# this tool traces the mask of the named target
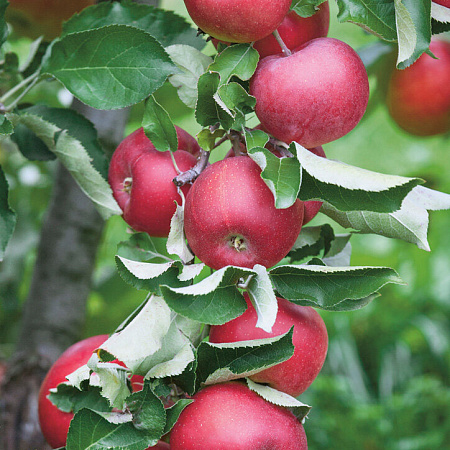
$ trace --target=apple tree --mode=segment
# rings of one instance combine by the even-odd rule
[[[184,1],[194,25],[170,10],[126,0],[93,4],[68,19],[54,40],[38,39],[31,44],[27,64],[18,66],[18,56],[8,50],[8,1],[0,0],[0,34],[4,60],[0,68],[10,83],[1,96],[1,138],[31,160],[58,160],[60,178],[78,185],[69,222],[92,237],[81,244],[90,258],[79,258],[64,250],[67,260],[88,277],[103,221],[120,214],[130,228],[130,239],[119,243],[115,260],[119,275],[133,288],[148,293],[144,302],[109,335],[67,350],[55,376],[52,368],[40,393],[40,422],[51,447],[142,450],[156,446],[178,449],[280,448],[306,449],[307,425],[303,426],[311,407],[301,402],[301,395],[319,374],[326,355],[329,336],[318,311],[355,311],[376,300],[386,283],[404,283],[393,267],[351,266],[351,237],[355,232],[402,240],[427,250],[429,211],[450,209],[450,195],[424,187],[422,178],[379,173],[327,158],[322,146],[362,126],[362,116],[387,97],[389,110],[403,128],[426,135],[450,132],[449,43],[437,35],[450,29],[450,10],[445,2],[388,0],[369,6],[361,0],[337,0],[339,21],[357,24],[380,39],[358,52],[342,41],[328,37],[329,4],[321,0]],[[174,123],[154,94],[167,82],[176,88],[179,98],[192,112],[201,131],[194,137]],[[72,109],[24,101],[42,83],[59,83],[75,98]],[[17,222],[8,200],[8,182],[0,168],[0,257],[4,256]],[[128,107],[144,102],[141,126],[120,142]],[[428,112],[416,123],[421,99],[437,98],[422,107]],[[437,74],[422,85],[423,73],[432,70]],[[395,80],[411,74],[411,87]],[[224,158],[215,156],[222,147],[232,148]],[[69,201],[68,191],[61,187],[60,202]],[[369,76],[377,82],[369,97]],[[80,327],[84,310],[79,308],[77,323]],[[164,249],[154,241],[166,237]],[[47,354],[55,361],[57,348]],[[46,276],[37,272],[35,283]],[[47,238],[52,246],[52,228]]]

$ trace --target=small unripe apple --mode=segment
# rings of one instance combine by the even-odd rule
[[[219,1],[215,0],[184,0],[188,12],[192,19],[201,30],[210,35],[220,40],[230,42],[243,43],[255,41],[263,38],[273,32],[280,24],[288,12],[291,5],[291,0],[223,0]]]
[[[140,128],[124,139],[113,154],[110,164],[108,178],[114,197],[122,210],[124,219],[131,227],[137,231],[147,232],[150,236],[167,237],[170,230],[170,222],[176,208],[175,201],[180,205],[182,200],[172,179],[177,176],[170,153],[157,151],[151,141],[146,137],[144,130]],[[193,167],[196,163],[196,157],[188,152],[198,153],[199,147],[193,144],[194,138],[184,131],[177,127],[177,133],[179,141],[179,149],[173,154],[179,170],[183,172]],[[181,188],[185,196],[188,192],[190,185],[186,185]]]
[[[357,125],[366,110],[369,93],[368,77],[363,64],[357,53],[348,45],[341,41],[331,38],[318,38],[310,41],[294,50],[290,56],[280,54],[267,57],[261,60],[250,83],[250,94],[256,97],[257,101],[255,111],[264,129],[278,139],[287,143],[295,141],[307,148],[313,148],[335,140],[345,135]]]
[[[218,161],[204,170],[194,183],[186,198],[185,213],[185,232],[190,247],[200,260],[213,269],[219,269],[228,265],[252,268],[256,263],[270,268],[282,259],[289,252],[300,232],[303,219],[303,204],[299,199],[288,209],[276,209],[273,195],[260,176],[261,168],[247,156],[239,156]]]
[[[439,59],[435,59],[424,53],[414,64],[403,70],[393,70],[388,87],[387,104],[390,115],[402,129],[413,135],[428,136],[445,133],[450,130],[450,41],[433,39],[430,45],[431,52]]]
[[[227,343],[267,338],[278,336],[288,331],[294,325],[293,335],[294,355],[286,361],[264,370],[250,377],[253,381],[268,384],[272,387],[295,397],[304,392],[319,374],[326,357],[328,345],[328,337],[326,327],[321,317],[314,308],[297,305],[282,298],[277,298],[278,304],[278,311],[275,323],[270,333],[256,327],[257,319],[257,314],[249,299],[248,295],[244,294],[248,307],[244,314],[225,324],[217,326],[211,326],[209,340],[214,343]]]
[[[50,40],[54,38],[60,34],[62,30],[62,23],[67,20],[74,14],[91,5],[95,4],[96,0],[9,0],[9,4],[5,14],[6,20],[10,22],[17,34],[34,39],[42,35],[45,39]]]
[[[307,450],[307,442],[305,433],[302,425],[291,412],[284,408],[268,402],[240,382],[230,382],[206,387],[193,396],[194,401],[183,410],[171,432],[170,445],[170,450],[244,450],[267,449],[290,450]]]

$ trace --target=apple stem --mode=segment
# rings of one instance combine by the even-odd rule
[[[282,39],[278,31],[279,30],[276,30],[272,33],[279,44],[282,50],[282,52],[286,55],[284,56],[289,56],[292,54],[290,50],[286,45]]]
[[[180,169],[179,169],[174,156],[174,152],[170,150],[169,150],[173,165],[178,175],[182,174],[181,173]]]
[[[172,180],[177,187],[180,187],[186,184],[191,183],[195,180],[206,167],[208,163],[210,153],[202,149],[201,150],[196,165],[187,171],[180,173]]]
[[[229,140],[231,141],[233,150],[235,154],[235,156],[240,156],[241,154],[240,147],[241,137],[240,133],[231,130],[229,134]]]

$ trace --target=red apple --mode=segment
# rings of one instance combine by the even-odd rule
[[[74,0],[70,1],[58,0],[9,0],[9,5],[5,13],[6,19],[13,26],[14,30],[18,34],[34,39],[42,35],[49,41],[60,34],[62,30],[62,23],[70,18],[72,15],[88,6],[95,4],[97,0]]]
[[[288,253],[299,234],[303,218],[303,204],[299,199],[288,209],[275,209],[273,195],[260,176],[261,171],[258,165],[245,155],[219,161],[206,168],[194,183],[186,199],[185,216],[185,231],[189,245],[198,258],[211,268],[216,269],[229,265],[252,268],[256,263],[270,268],[282,259]]]
[[[181,199],[176,187],[172,181],[177,175],[169,152],[160,152],[156,150],[152,143],[146,136],[142,128],[140,128],[124,139],[113,154],[110,165],[108,178],[115,198],[123,212],[123,218],[129,225],[137,231],[147,232],[150,236],[167,237],[169,233],[171,220],[176,208],[175,201],[181,205]],[[178,167],[182,171],[188,170],[194,166],[197,158],[183,148],[196,153],[197,149],[187,133],[177,127],[177,133],[179,140],[179,149],[173,154]],[[188,192],[190,185],[186,185],[181,188],[185,196]]]
[[[354,128],[363,116],[367,105],[369,93],[368,77],[363,64],[356,52],[344,42],[331,38],[318,38],[310,41],[294,50],[290,56],[278,55],[269,56],[260,61],[256,71],[250,82],[250,94],[256,97],[257,101],[255,111],[264,128],[276,138],[287,143],[295,141],[308,149],[319,146],[342,137]]]
[[[92,355],[93,351],[102,345],[109,336],[105,334],[91,337],[78,342],[66,349],[52,366],[44,379],[40,388],[38,400],[38,407],[39,419],[42,432],[46,440],[53,448],[57,448],[65,446],[69,426],[74,414],[61,411],[47,398],[52,388],[56,388],[61,383],[67,381],[66,377],[80,367],[86,364]],[[134,392],[141,390],[143,383],[143,377],[138,375],[131,376],[131,385]],[[111,361],[125,367],[124,363],[117,360]]]
[[[230,382],[206,387],[194,396],[194,401],[184,409],[171,432],[170,445],[171,450],[244,450],[267,449],[290,450],[307,450],[306,436],[302,425],[291,412],[286,409],[268,402],[240,382]]]
[[[256,328],[257,314],[249,299],[248,295],[244,293],[248,306],[246,312],[232,321],[220,326],[211,326],[209,340],[214,343],[226,343],[259,339],[278,336],[286,332],[294,325],[294,330],[293,334],[294,354],[289,360],[255,374],[250,377],[253,381],[268,384],[272,387],[295,397],[304,392],[316,378],[322,367],[327,353],[328,343],[328,337],[326,327],[321,317],[316,310],[310,307],[297,305],[282,298],[278,298],[278,311],[276,321],[270,334],[260,328]]]
[[[431,52],[440,59],[435,60],[430,55],[424,54],[411,66],[403,70],[394,69],[389,82],[387,97],[387,104],[389,112],[396,123],[404,130],[414,135],[425,136],[447,133],[450,129],[450,42],[436,39],[431,41],[430,48]]]
[[[64,412],[60,410],[47,398],[50,389],[56,388],[58,384],[67,381],[66,376],[70,374],[80,367],[86,364],[94,351],[108,338],[108,335],[98,335],[83,340],[73,345],[66,350],[52,366],[44,379],[40,389],[38,401],[39,419],[42,432],[45,438],[52,448],[64,447],[66,443],[67,435],[70,423],[73,417],[73,413]]]
[[[319,11],[312,16],[305,18],[298,15],[293,11],[286,15],[283,21],[277,29],[283,41],[290,50],[294,49],[313,39],[321,37],[326,37],[328,33],[330,16],[328,0],[319,6]],[[253,46],[259,53],[261,59],[267,56],[281,53],[282,49],[273,35],[269,35],[264,38],[255,42]]]
[[[291,0],[280,0],[276,1],[270,0],[184,0],[188,12],[192,19],[201,30],[210,35],[220,40],[224,41],[240,43],[250,42],[261,39],[273,32],[283,20],[291,5]]]

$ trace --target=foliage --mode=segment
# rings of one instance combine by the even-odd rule
[[[232,45],[212,57],[199,52],[206,45],[184,19],[170,11],[124,2],[97,4],[67,22],[62,36],[40,52],[38,42],[31,46],[30,64],[18,70],[21,81],[14,87],[0,85],[5,111],[0,128],[5,148],[15,145],[29,161],[58,160],[65,165],[105,218],[121,214],[106,180],[106,157],[98,145],[92,125],[74,113],[50,105],[24,108],[19,104],[41,86],[42,80],[57,80],[73,95],[96,109],[116,109],[146,101],[142,124],[158,150],[176,149],[172,110],[180,106],[174,92],[193,113],[214,159],[216,142],[231,131],[240,134],[280,209],[289,207],[297,200],[323,200],[327,223],[304,229],[289,257],[269,271],[257,266],[251,269],[229,266],[211,273],[201,264],[185,265],[181,214],[173,220],[167,248],[164,240],[135,235],[123,242],[116,257],[117,273],[110,252],[124,228],[116,218],[111,218],[90,303],[91,328],[95,317],[109,316],[108,333],[128,312],[129,316],[101,348],[100,359],[91,359],[77,388],[81,399],[87,395],[86,382],[95,370],[102,381],[97,397],[104,396],[114,408],[134,405],[121,424],[94,401],[77,410],[67,444],[68,450],[95,444],[100,448],[121,447],[125,436],[132,436],[135,450],[154,444],[168,431],[187,402],[182,400],[173,411],[164,410],[158,394],[175,382],[191,395],[202,385],[244,377],[287,359],[293,353],[290,335],[240,345],[222,346],[201,342],[206,324],[220,324],[239,316],[246,308],[241,292],[247,289],[259,313],[259,327],[269,330],[273,324],[275,293],[297,303],[332,311],[349,311],[367,306],[353,319],[324,313],[332,337],[325,374],[301,400],[315,406],[307,423],[311,448],[352,447],[359,438],[361,448],[442,448],[450,426],[444,415],[449,393],[443,384],[449,373],[442,361],[449,358],[449,348],[431,336],[437,332],[448,343],[438,297],[431,294],[428,305],[423,300],[425,287],[436,274],[415,283],[416,269],[404,270],[419,292],[410,292],[412,308],[398,286],[385,288],[391,300],[372,303],[386,283],[403,283],[397,273],[375,258],[367,258],[359,249],[354,257],[359,263],[350,267],[349,234],[343,235],[343,228],[378,239],[395,238],[429,251],[428,210],[450,209],[450,196],[418,185],[423,181],[413,174],[383,175],[388,169],[369,165],[371,171],[314,155],[295,143],[285,147],[293,158],[279,160],[264,148],[269,137],[263,132],[248,131],[256,99],[248,94],[248,81],[256,69],[259,54],[248,44]],[[382,1],[373,9],[360,0],[338,0],[338,21],[355,23],[381,38],[360,51],[370,76],[377,81],[377,92],[372,98],[366,125],[378,114],[386,83],[385,76],[397,54],[397,68],[407,67],[428,49],[432,33],[431,1]],[[29,228],[38,229],[31,206],[22,207],[18,197],[40,195],[20,184],[20,171],[31,166],[47,175],[52,167],[2,156],[10,184],[0,171],[0,257],[12,248],[2,267],[6,275],[24,266],[24,255],[34,246],[34,238],[18,247],[15,241]],[[0,285],[6,287],[0,319],[5,322],[20,311],[18,281],[0,279]],[[113,355],[123,361],[132,372],[147,377],[144,390],[129,397],[122,368],[104,369]],[[321,0],[293,1],[294,10],[306,17]],[[121,300],[121,294],[137,306],[133,313],[122,306],[114,313],[112,303]],[[158,93],[169,85],[175,107],[158,101]],[[301,408],[300,418],[310,409],[269,392],[282,405]],[[404,242],[392,244],[392,254],[400,248],[405,260],[418,249],[404,250]],[[145,336],[146,345],[130,345],[150,321]],[[9,204],[13,204],[22,216],[13,235],[16,218]],[[81,426],[90,430],[80,443],[76,436]],[[119,392],[108,389],[108,379],[120,384]],[[360,331],[377,321],[381,330]],[[390,143],[391,149],[404,138],[396,136]],[[428,169],[432,174],[440,162],[434,161]],[[72,388],[65,398],[61,387],[63,400],[78,393]],[[20,289],[26,290],[28,270]],[[369,146],[361,137],[357,147]],[[404,357],[412,373],[405,373]],[[432,375],[423,375],[431,364]],[[355,426],[350,433],[344,422]],[[388,123],[383,116],[377,123]],[[132,289],[121,282],[118,274]]]

